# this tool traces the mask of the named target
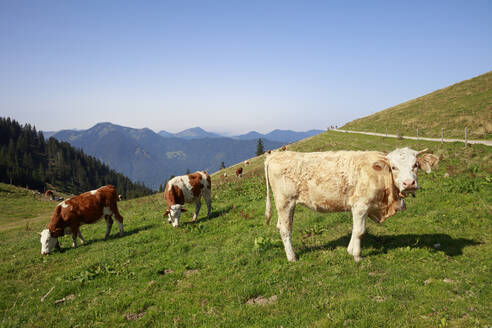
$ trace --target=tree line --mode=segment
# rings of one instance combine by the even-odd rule
[[[127,177],[111,169],[99,160],[86,154],[81,149],[74,149],[68,142],[60,142],[53,138],[45,139],[43,133],[29,124],[22,126],[14,120],[0,117],[0,181],[45,192],[49,183],[58,191],[73,194],[77,194],[97,188],[103,185],[111,184],[115,186],[118,193],[127,198],[133,198],[151,194],[154,192],[142,183],[134,183]]]

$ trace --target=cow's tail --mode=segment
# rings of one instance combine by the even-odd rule
[[[265,169],[266,189],[266,205],[265,214],[267,226],[270,222],[270,220],[272,216],[272,210],[270,196],[270,190],[269,185],[270,185],[269,181],[268,166],[269,160],[268,162],[268,158],[265,162]]]

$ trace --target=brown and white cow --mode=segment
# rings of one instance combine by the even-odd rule
[[[241,167],[239,167],[236,171],[235,173],[237,177],[242,177],[243,168]]]
[[[44,255],[52,252],[55,247],[59,247],[58,238],[71,232],[73,240],[73,247],[77,246],[76,240],[77,236],[81,239],[82,243],[86,243],[80,232],[80,225],[85,224],[91,224],[96,222],[104,216],[106,221],[107,230],[106,228],[105,240],[109,235],[113,223],[112,216],[113,214],[119,226],[120,236],[124,234],[123,227],[123,218],[120,214],[117,207],[117,196],[115,187],[111,185],[107,185],[91,191],[80,194],[64,201],[57,205],[52,218],[49,223],[48,229],[44,229],[41,233],[41,238],[40,240],[42,245],[41,252]]]
[[[292,226],[295,207],[299,203],[318,212],[334,212],[351,211],[353,218],[352,236],[347,251],[353,256],[355,261],[361,261],[361,239],[365,231],[366,216],[380,224],[400,210],[406,209],[402,198],[417,190],[417,169],[420,168],[430,172],[431,168],[437,164],[439,158],[430,154],[423,154],[427,149],[420,152],[407,148],[396,149],[389,154],[373,151],[346,151],[313,153],[277,152],[265,159],[265,172],[267,191],[265,216],[268,224],[272,215],[269,187],[271,184],[278,215],[277,229],[279,229],[288,261],[297,261],[291,242]]]
[[[52,200],[54,199],[54,195],[53,191],[50,190],[46,190],[45,194],[44,194],[46,198],[50,199],[48,200]]]
[[[206,217],[210,217],[211,209],[211,180],[209,175],[204,171],[198,171],[191,174],[176,177],[170,180],[166,185],[164,192],[164,196],[167,205],[167,209],[163,216],[168,215],[168,222],[172,224],[175,228],[179,226],[179,220],[181,213],[186,211],[184,207],[183,207],[185,203],[195,203],[195,212],[193,218],[193,222],[197,219],[201,206],[201,197],[203,196],[206,202],[208,212]]]

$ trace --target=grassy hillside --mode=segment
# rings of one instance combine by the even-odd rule
[[[457,138],[464,139],[464,128],[468,127],[468,138],[473,139],[492,139],[492,71],[477,77],[464,81],[415,99],[381,111],[375,114],[355,120],[343,126],[342,129],[371,132],[386,133],[386,129],[389,134],[401,134],[407,136],[416,136],[418,127],[420,137],[440,137],[442,128],[444,128],[444,138]]]
[[[262,156],[252,159],[241,180],[233,176],[235,167],[227,168],[228,177],[222,179],[219,172],[213,176],[213,210],[211,219],[205,219],[205,204],[197,223],[191,224],[192,210],[184,213],[181,228],[173,228],[163,219],[164,203],[161,194],[118,203],[125,220],[126,235],[120,238],[115,227],[110,239],[104,242],[105,222],[82,227],[82,232],[89,243],[72,250],[70,236],[60,239],[64,251],[41,257],[38,232],[46,225],[56,204],[32,197],[22,190],[0,185],[0,213],[9,213],[0,219],[0,327],[128,326],[143,327],[325,327],[329,326],[382,327],[449,327],[491,326],[490,302],[492,295],[492,221],[492,149],[480,145],[464,148],[462,144],[445,144],[327,132],[289,146],[295,150],[308,151],[348,149],[376,149],[386,151],[403,146],[419,149],[427,147],[443,158],[436,172],[420,175],[421,191],[407,202],[408,210],[388,219],[382,226],[369,221],[362,251],[363,261],[356,264],[346,251],[352,226],[349,213],[319,214],[298,206],[294,220],[293,244],[299,258],[297,263],[288,263],[275,225],[276,213],[269,227],[264,224],[265,188]],[[43,302],[39,301],[53,288]],[[18,225],[3,227],[18,221]]]

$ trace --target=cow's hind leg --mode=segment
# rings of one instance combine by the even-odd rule
[[[361,261],[361,240],[365,232],[365,223],[368,209],[366,205],[361,205],[357,204],[352,207],[353,221],[353,228],[350,242],[347,249],[348,253],[353,256],[355,261],[357,262]]]
[[[116,205],[117,204],[113,204],[111,208],[111,210],[118,224],[119,228],[120,236],[122,236],[124,235],[123,222],[123,218],[120,214]]]
[[[201,206],[201,197],[200,197],[195,200],[195,212],[193,216],[192,221],[195,222],[198,216]]]
[[[205,200],[207,207],[207,218],[210,218],[212,207],[212,203],[211,199],[210,190],[206,190],[205,192],[204,190],[203,196]]]
[[[293,249],[291,239],[293,218],[295,207],[295,201],[292,201],[282,204],[277,204],[278,219],[277,226],[279,230],[282,240],[288,261],[292,262],[297,261],[295,253]],[[284,205],[280,207],[279,205]]]
[[[112,228],[113,223],[113,219],[112,219],[111,215],[105,215],[106,227],[106,233],[104,238],[106,241],[109,236]]]

